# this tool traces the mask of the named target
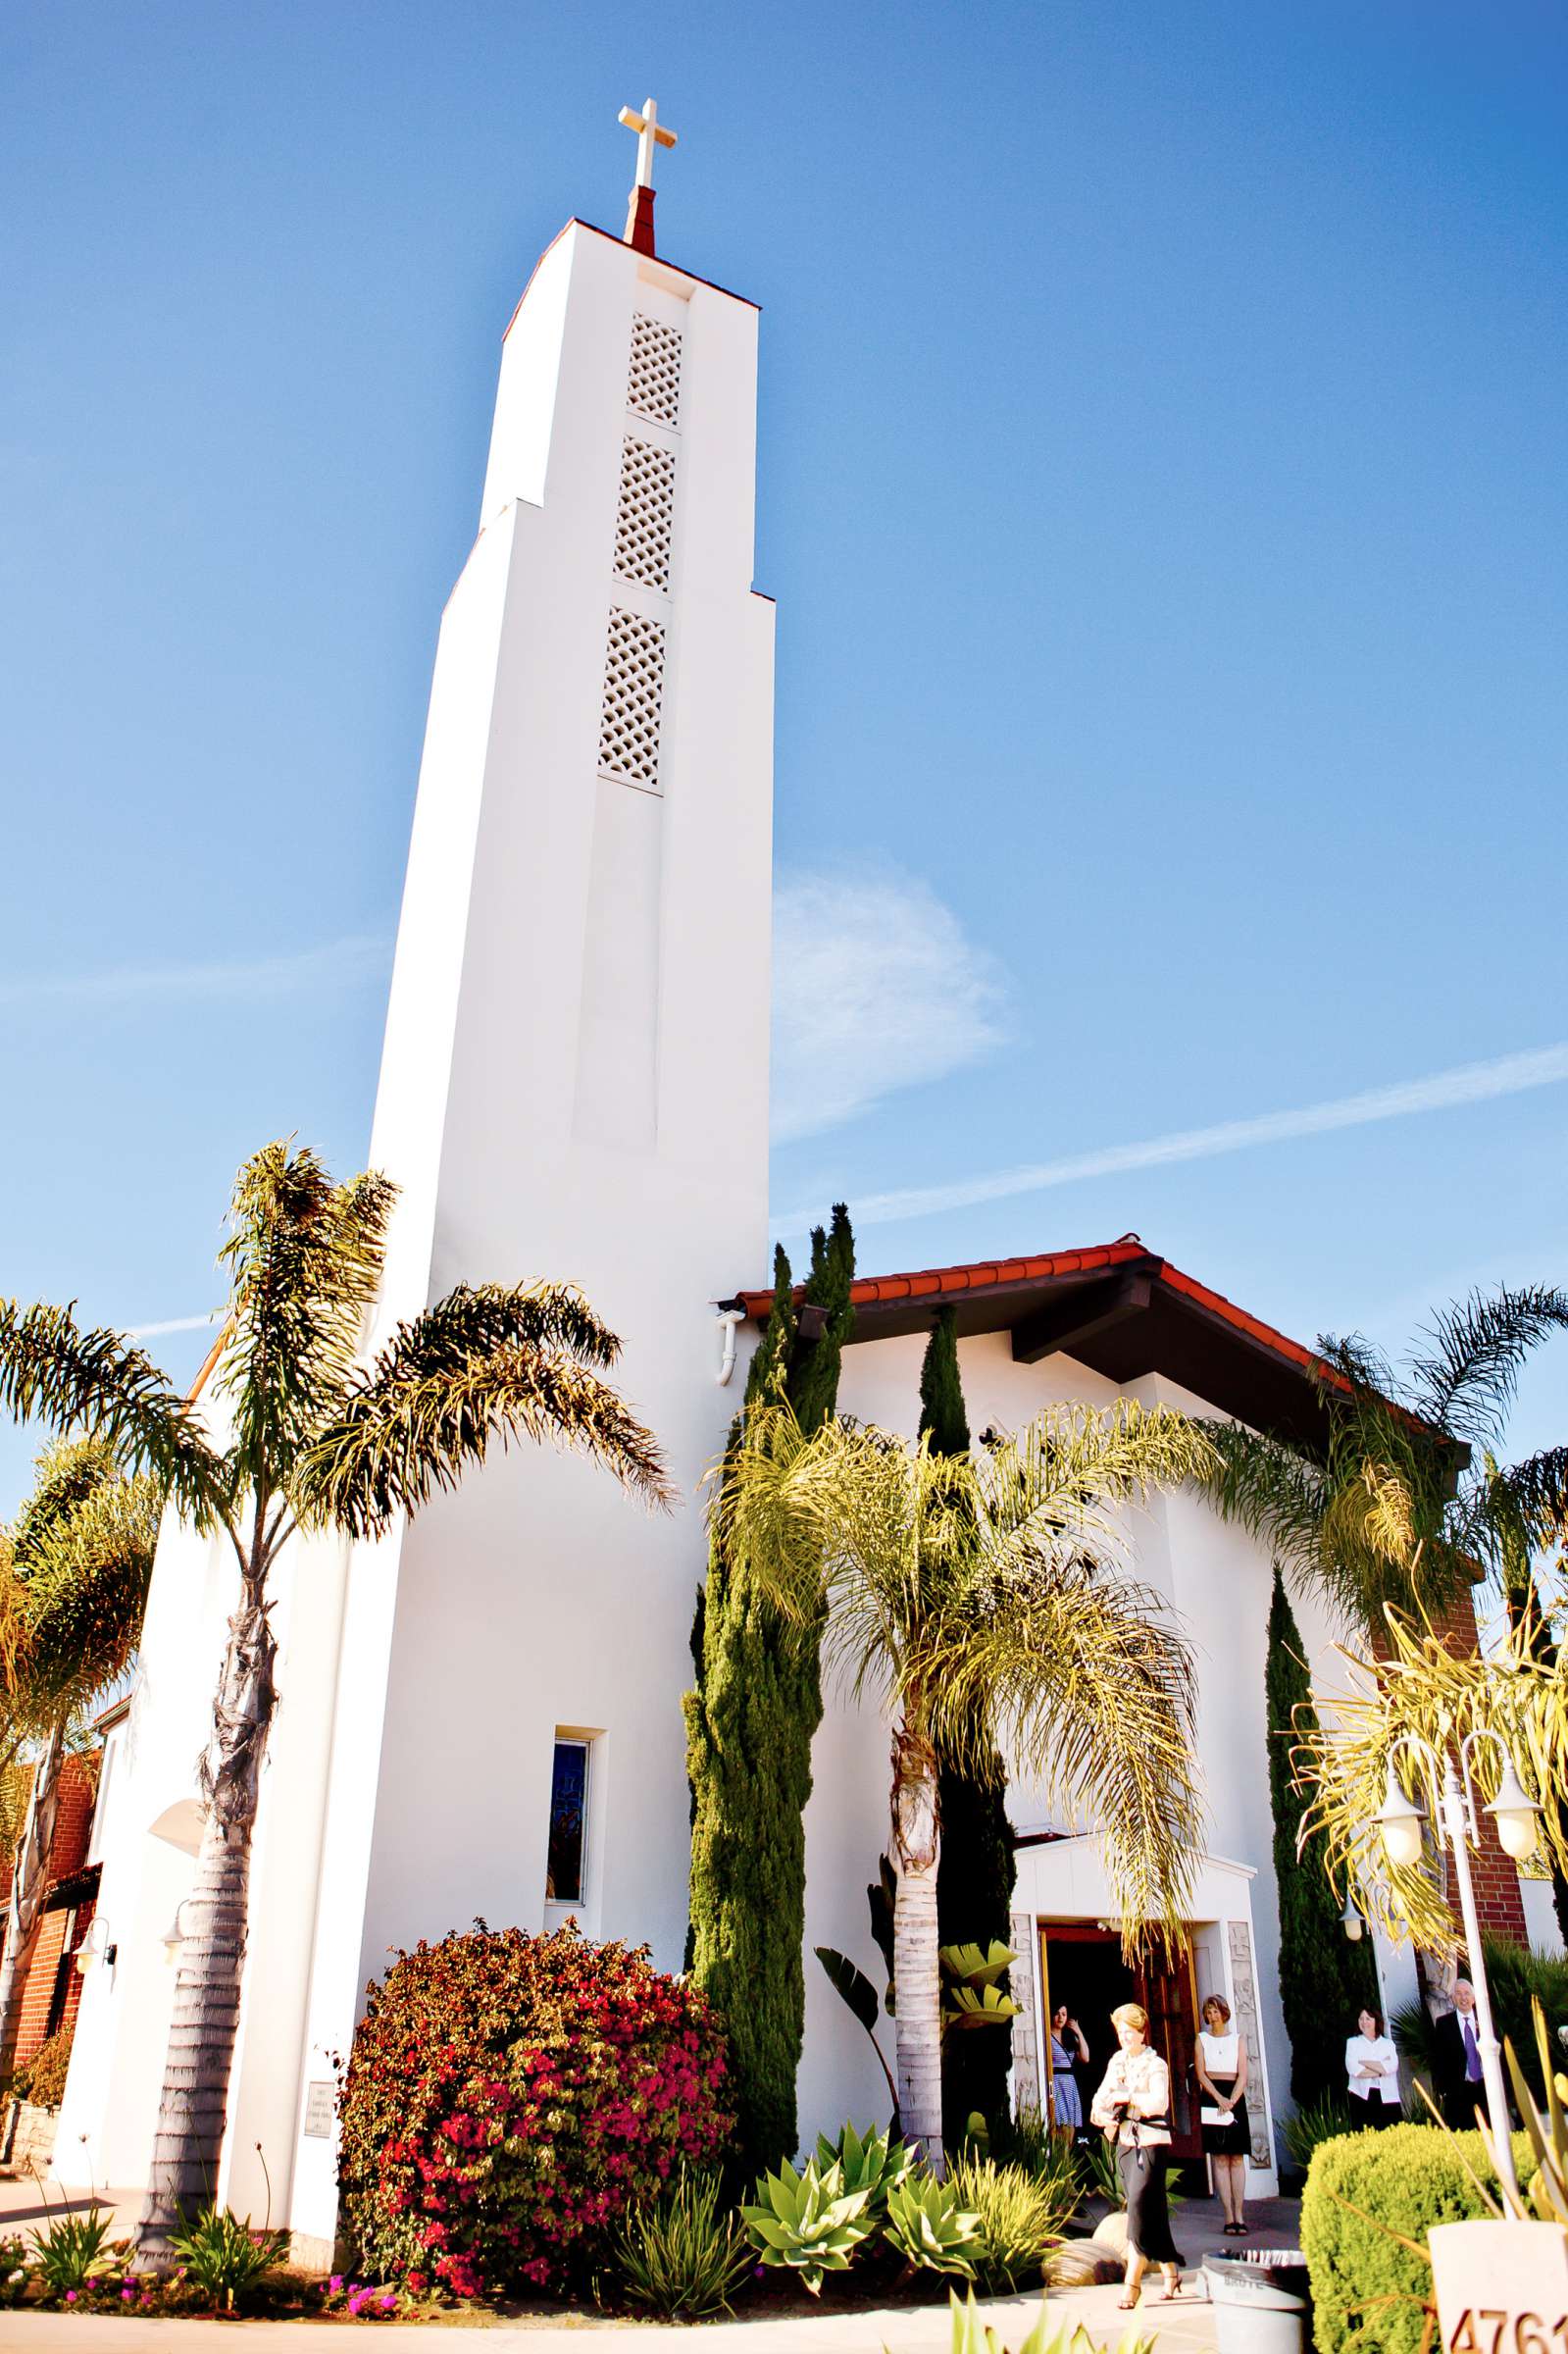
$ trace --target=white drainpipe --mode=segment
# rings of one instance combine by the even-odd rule
[[[724,1326],[722,1361],[716,1378],[719,1386],[728,1386],[733,1371],[736,1353],[736,1329],[745,1319],[745,1310],[735,1307],[726,1307],[719,1310],[719,1319]]]

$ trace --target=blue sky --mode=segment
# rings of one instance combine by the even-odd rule
[[[1562,1185],[1568,1084],[1549,1083],[1177,1159],[1113,1151],[1561,1046],[1567,563],[1568,19],[1551,7],[1044,0],[1028,8],[397,5],[19,3],[0,28],[7,132],[0,148],[4,974],[0,976],[0,1292],[76,1298],[95,1319],[156,1325],[211,1306],[220,1217],[235,1163],[268,1136],[298,1131],[344,1168],[363,1159],[436,620],[473,536],[500,333],[535,255],[571,212],[619,230],[633,148],[615,112],[653,89],[683,143],[661,166],[662,250],[763,304],[758,585],[779,597],[778,844],[787,958],[774,1202],[780,1213],[1088,1159],[1097,1170],[868,1224],[861,1263],[878,1270],[1140,1234],[1184,1266],[1298,1335],[1353,1326],[1397,1343],[1429,1304],[1482,1280],[1568,1279]],[[1568,1415],[1568,1343],[1526,1385],[1517,1443],[1558,1438]],[[24,1490],[31,1440],[0,1435],[0,1511]],[[202,1335],[154,1342],[183,1375]]]

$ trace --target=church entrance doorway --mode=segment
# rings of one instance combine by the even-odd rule
[[[1173,2161],[1195,2163],[1202,2158],[1197,2105],[1192,2092],[1196,2016],[1190,1951],[1185,1947],[1174,1965],[1129,1967],[1122,1957],[1119,1934],[1089,1920],[1044,1920],[1039,1923],[1041,1986],[1046,2028],[1055,2009],[1066,2002],[1091,2052],[1088,2067],[1076,2067],[1085,2116],[1118,2043],[1108,2014],[1123,2002],[1136,2001],[1148,2013],[1150,2044],[1166,2059],[1171,2073]]]

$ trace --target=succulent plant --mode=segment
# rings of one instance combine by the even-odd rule
[[[815,2158],[820,2172],[838,2166],[845,2193],[864,2191],[867,2195],[866,2215],[879,2221],[885,2212],[888,2192],[906,2179],[914,2163],[914,2154],[903,2141],[873,2125],[862,2137],[847,2122],[835,2144],[819,2133]]]
[[[866,2190],[846,2191],[841,2169],[835,2161],[823,2172],[814,2156],[799,2174],[786,2162],[759,2181],[755,2203],[741,2208],[742,2219],[764,2265],[794,2270],[810,2293],[818,2294],[827,2272],[846,2271],[856,2249],[869,2237],[875,2226],[867,2214],[868,2196]]]
[[[960,2206],[956,2191],[929,2175],[912,2175],[888,2193],[884,2230],[888,2241],[912,2266],[972,2278],[980,2243],[980,2218]]]
[[[955,2291],[950,2293],[952,2321],[951,2354],[1009,2354],[995,2328],[985,2322],[977,2309],[972,2287],[961,2304]],[[1093,2343],[1082,2324],[1063,2324],[1050,2333],[1047,2308],[1042,2300],[1038,2317],[1018,2350],[1018,2354],[1093,2354]],[[1153,2354],[1154,2341],[1130,2326],[1116,2348],[1106,2348],[1106,2354]]]

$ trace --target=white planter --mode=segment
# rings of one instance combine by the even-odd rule
[[[1429,2231],[1442,2354],[1554,2354],[1568,2344],[1568,2228],[1552,2223],[1481,2220],[1434,2226]]]

